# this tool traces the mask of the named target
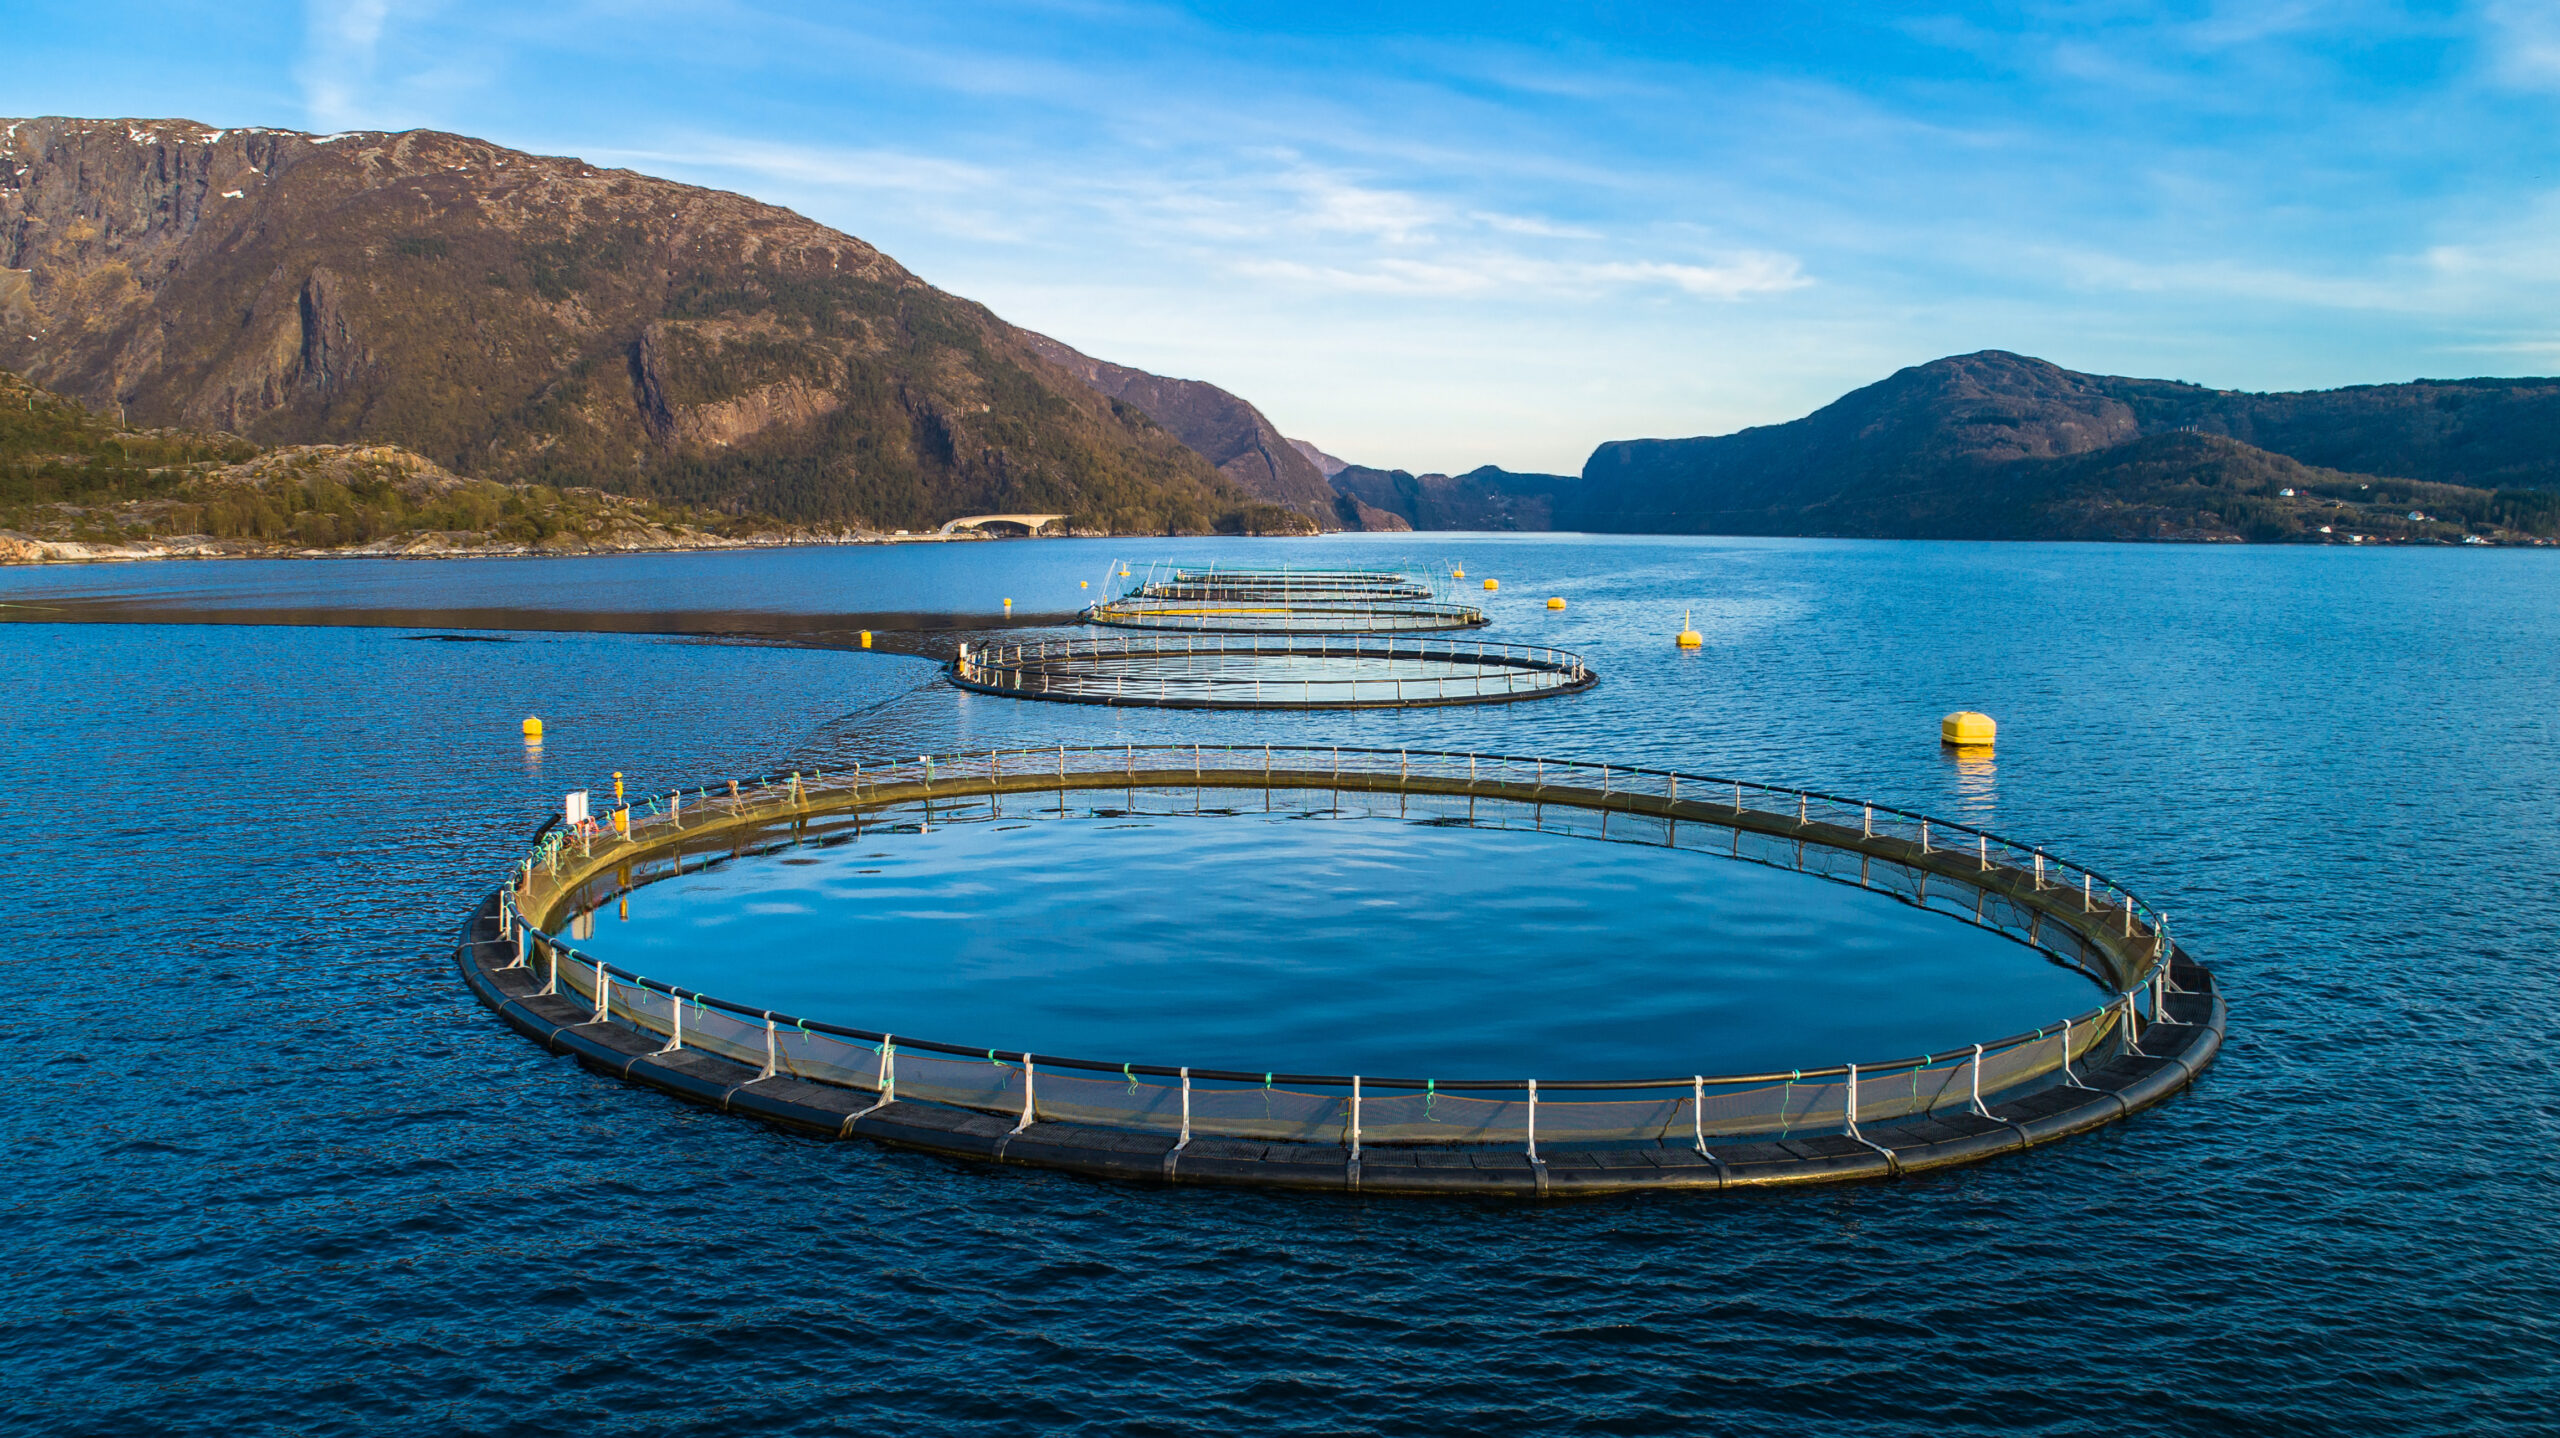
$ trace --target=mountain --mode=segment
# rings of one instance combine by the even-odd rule
[[[1459,476],[1420,474],[1349,465],[1332,476],[1331,483],[1344,502],[1361,510],[1390,514],[1417,530],[1553,530],[1556,496],[1576,485],[1572,477],[1510,472],[1489,465]]]
[[[1327,453],[1309,441],[1291,438],[1287,443],[1311,462],[1328,481],[1349,466],[1348,462]]]
[[[445,553],[561,553],[698,548],[845,540],[856,536],[794,529],[764,519],[681,509],[585,489],[466,480],[405,449],[389,445],[291,446],[267,451],[235,435],[125,426],[0,369],[0,562],[273,555],[321,552],[415,555]]]
[[[238,433],[260,444],[399,443],[462,478],[602,488],[647,499],[812,522],[917,528],[975,511],[1058,511],[1082,528],[1149,532],[1308,528],[1259,499],[1134,406],[1105,396],[1044,358],[1039,341],[976,304],[931,287],[864,242],[752,199],[435,132],[319,136],[185,121],[0,121],[0,365],[140,425]]]
[[[2016,354],[1989,350],[1906,369],[1799,420],[1710,438],[1606,442],[1587,461],[1580,484],[1555,491],[1557,527],[1630,532],[1802,534],[1884,537],[2063,537],[2167,527],[2208,537],[2318,535],[2309,513],[2310,490],[2351,483],[2358,496],[2437,494],[2427,505],[2479,515],[2478,527],[2530,532],[2541,502],[2528,492],[2560,486],[2560,380],[2431,381],[2291,395],[2215,391],[2184,383],[2081,374]],[[2217,495],[2264,498],[2275,510],[2224,513],[2204,501]],[[2382,533],[2385,512],[2350,521]],[[2274,504],[2290,486],[2299,505]]]
[[[1048,337],[1025,333],[1037,354],[1105,396],[1132,405],[1206,459],[1249,494],[1268,503],[1287,507],[1328,528],[1334,523],[1333,494],[1322,473],[1248,401],[1203,381],[1170,378],[1092,358]]]

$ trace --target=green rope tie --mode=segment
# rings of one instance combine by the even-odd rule
[[[1137,1086],[1132,1069],[1132,1065],[1124,1062],[1123,1071],[1128,1084],[1127,1093],[1134,1095],[1137,1091]]]
[[[1437,1122],[1432,1112],[1436,1102],[1436,1079],[1426,1079],[1426,1109],[1425,1116],[1427,1122]]]
[[[805,1020],[794,1020],[798,1028],[805,1046],[810,1042],[811,1036]]]
[[[990,1049],[986,1051],[988,1062],[999,1068],[1007,1068],[1010,1066],[997,1058],[994,1050]]]

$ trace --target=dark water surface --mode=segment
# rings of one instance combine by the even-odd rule
[[[1256,717],[1113,714],[950,693],[917,659],[617,635],[517,632],[505,643],[421,643],[406,629],[0,623],[10,893],[4,935],[1,1426],[12,1432],[2237,1432],[2551,1432],[2560,1217],[2560,896],[2553,787],[2560,688],[2560,568],[2535,553],[1427,537],[1256,544],[1045,543],[547,562],[197,564],[0,571],[0,604],[76,595],[134,604],[763,613],[784,633],[807,615],[1064,609],[1121,552],[1341,564],[1447,558],[1503,580],[1490,637],[1578,648],[1605,676],[1590,694],[1478,712]],[[1124,735],[1506,749],[1721,772],[1895,800],[2047,843],[2152,897],[2228,986],[2235,1028],[2221,1064],[2186,1098],[2086,1138],[1953,1174],[1825,1192],[1525,1206],[1141,1189],[796,1140],[583,1073],[502,1031],[451,973],[448,928],[565,790],[627,776],[645,788],[787,763]],[[2001,719],[1997,761],[1959,766],[1936,749],[1936,716],[1962,706]],[[1667,643],[1687,604],[1709,643],[1685,656]],[[538,754],[514,735],[527,711],[551,724]]]
[[[2109,998],[2081,973],[1965,920],[1819,877],[1719,855],[1541,831],[1531,804],[1442,805],[1434,817],[1345,809],[1264,813],[1262,794],[1210,790],[1103,796],[1104,810],[1019,795],[1001,818],[975,803],[935,822],[911,805],[860,836],[720,861],[621,895],[571,926],[579,950],[650,978],[785,1014],[971,1047],[1236,1071],[1441,1078],[1617,1078],[1756,1073],[1921,1055],[2038,1029]]]

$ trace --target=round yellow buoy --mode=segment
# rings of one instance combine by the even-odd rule
[[[1462,567],[1458,568],[1453,568],[1452,573],[1453,578],[1461,579],[1465,578],[1465,573]]]
[[[1989,746],[1996,742],[1996,724],[1990,716],[1974,711],[1957,711],[1942,718],[1941,732],[1942,744],[1961,746]]]
[[[1002,600],[1003,608],[1009,610],[1013,602],[1009,597]]]
[[[1130,571],[1125,566],[1118,571],[1118,577],[1130,577]]]
[[[872,648],[872,631],[865,630],[859,632],[859,643],[861,648],[866,650]]]
[[[1675,642],[1678,647],[1685,649],[1694,649],[1702,646],[1702,635],[1692,627],[1689,610],[1684,609],[1684,628],[1676,635]]]
[[[1566,599],[1559,597],[1551,597],[1546,603],[1546,607],[1550,610],[1561,610],[1567,607]]]
[[[543,721],[537,717],[528,716],[522,722],[521,731],[524,737],[530,739],[538,739],[542,737],[543,731]]]
[[[1495,591],[1499,589],[1498,579],[1489,578],[1483,581],[1483,588],[1487,591]]]
[[[620,803],[624,797],[624,774],[620,771],[615,771],[613,775],[614,785],[614,794],[616,802]]]
[[[1079,581],[1079,589],[1089,589],[1089,581]]]

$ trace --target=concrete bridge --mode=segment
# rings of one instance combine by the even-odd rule
[[[1000,513],[959,517],[945,523],[938,532],[948,535],[963,529],[985,530],[988,526],[1008,526],[1021,528],[1026,534],[1036,535],[1046,525],[1063,521],[1068,516],[1061,514],[1014,513]]]

